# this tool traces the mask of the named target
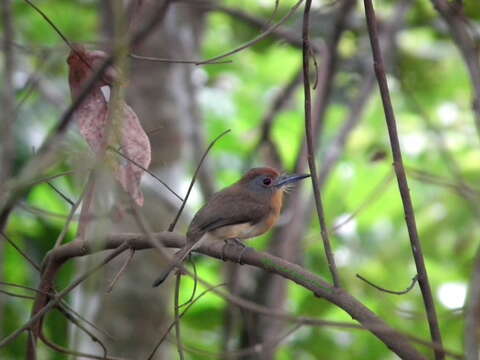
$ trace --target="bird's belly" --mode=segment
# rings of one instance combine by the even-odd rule
[[[259,236],[268,231],[273,225],[275,221],[276,217],[274,216],[268,216],[266,219],[255,224],[248,223],[244,223],[232,225],[225,226],[214,230],[210,233],[215,237],[222,240],[225,239],[231,239],[235,238],[240,240],[247,239]]]

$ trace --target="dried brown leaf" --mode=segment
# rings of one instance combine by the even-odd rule
[[[102,156],[112,169],[115,177],[125,189],[139,205],[143,205],[143,194],[139,188],[143,170],[134,164],[134,162],[148,169],[151,158],[151,152],[149,139],[141,125],[137,115],[123,100],[115,101],[106,98],[102,90],[103,85],[112,90],[113,81],[118,80],[118,74],[114,68],[109,68],[74,113],[74,118],[80,128],[80,132],[97,156]],[[106,54],[101,51],[89,51],[80,45],[76,45],[70,54],[67,61],[69,65],[69,83],[72,97],[74,98],[82,92],[84,86],[106,58]],[[106,153],[108,146],[120,151],[131,161],[127,161],[113,153]]]

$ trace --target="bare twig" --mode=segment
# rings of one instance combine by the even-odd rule
[[[196,178],[201,167],[204,161],[210,150],[215,144],[219,139],[231,131],[230,128],[219,135],[210,143],[208,147],[205,151],[199,162],[195,171],[184,199],[181,206],[172,222],[169,226],[168,231],[173,231],[184,208],[189,197],[191,191],[194,185]]]
[[[106,292],[109,293],[113,290],[113,288],[120,277],[124,272],[130,263],[133,258],[135,251],[134,249],[129,249],[129,253],[127,258],[124,263],[120,269],[114,277],[111,282],[107,288]]]
[[[48,302],[46,302],[48,298],[44,296],[37,297],[31,317],[26,323],[11,334],[0,341],[0,348],[12,341],[27,329],[32,329],[33,340],[29,343],[27,357],[29,360],[35,352],[36,337],[40,334],[43,316],[61,301],[60,300],[91,275],[124,251],[129,247],[126,243],[122,243],[99,264],[86,272],[75,280],[70,285],[60,292],[52,299]],[[57,269],[50,269],[50,271],[44,271],[43,286],[42,288],[52,288],[53,277]],[[85,245],[80,242],[82,249]],[[50,277],[44,276],[46,274],[52,276]]]
[[[480,198],[480,189],[477,188],[465,183],[461,184],[453,182],[448,179],[443,177],[426,171],[421,169],[414,168],[410,166],[406,168],[408,174],[418,181],[435,185],[449,189],[456,193],[460,196],[464,198],[472,199],[474,201]]]
[[[340,61],[338,52],[338,48],[342,34],[346,29],[349,16],[353,9],[355,4],[355,0],[342,0],[339,7],[336,12],[337,13],[334,27],[327,41],[327,46],[324,52],[322,52],[323,56],[322,68],[319,71],[319,84],[315,103],[313,107],[313,112],[312,117],[314,121],[313,126],[313,136],[317,150],[320,145],[318,139],[322,132],[325,124],[325,116],[333,89],[333,82],[338,69]],[[301,161],[307,151],[304,140],[300,148],[295,167],[295,172],[300,171],[302,166]]]
[[[197,1],[194,3],[205,6],[208,10],[221,12],[230,16],[234,19],[239,20],[247,24],[260,30],[265,30],[271,27],[269,23],[263,19],[237,8],[228,7],[220,4],[208,1]],[[302,39],[294,32],[286,28],[280,26],[272,30],[269,35],[274,38],[278,39],[294,47],[298,48],[302,48]],[[312,44],[312,48],[317,52],[321,49],[314,44]]]
[[[106,345],[96,336],[91,332],[84,326],[73,316],[65,309],[61,306],[57,307],[57,308],[68,320],[82,331],[88,336],[89,336],[92,341],[93,342],[98,344],[102,349],[105,357],[107,356],[108,352]]]
[[[185,303],[179,305],[179,308],[181,308],[188,305],[189,304],[194,300],[198,285],[198,280],[197,282],[198,277],[197,270],[196,266],[191,257],[190,260],[192,266],[193,272],[193,276],[194,282],[192,292],[190,298],[184,302]]]
[[[78,223],[77,236],[84,241],[86,241],[87,228],[92,218],[93,210],[91,212],[92,205],[95,195],[95,190],[98,173],[95,168],[89,172],[87,182],[86,182],[83,194],[83,200],[81,203],[80,215]]]
[[[8,296],[25,299],[31,300],[35,300],[35,297],[33,296],[26,295],[14,293],[5,290],[1,290],[0,288],[0,293],[4,294]]]
[[[205,295],[209,292],[218,288],[222,286],[225,286],[225,284],[220,284],[215,286],[209,287],[190,302],[189,303],[185,309],[180,315],[179,313],[178,319],[176,318],[165,330],[157,343],[147,359],[147,360],[151,360],[160,346],[166,338],[177,321],[186,314],[186,313],[190,308],[192,306]]]
[[[134,54],[129,54],[129,57],[136,60],[150,61],[152,62],[185,64],[202,65],[208,65],[221,64],[232,63],[232,61],[230,60],[216,61],[208,61],[208,62],[197,60],[190,60],[172,59],[158,58],[156,57],[142,56]]]
[[[180,324],[179,303],[180,288],[181,278],[181,273],[177,272],[176,276],[175,289],[175,293],[174,297],[175,297],[174,305],[175,327],[176,341],[177,347],[177,351],[179,355],[180,360],[183,360],[184,358],[182,343],[181,338]]]
[[[309,15],[311,4],[311,0],[306,0],[303,21],[303,75],[305,99],[305,124],[307,151],[308,153],[307,159],[310,170],[316,208],[321,230],[321,235],[328,264],[329,268],[335,287],[340,287],[340,281],[329,239],[328,230],[325,219],[325,215],[318,183],[317,173],[315,159],[315,150],[312,131],[311,110],[311,95],[309,75],[309,58],[311,54],[309,44]]]
[[[395,116],[390,98],[389,91],[383,61],[382,55],[379,44],[374,8],[371,0],[364,0],[365,10],[370,41],[372,49],[374,64],[374,68],[380,90],[390,141],[394,162],[394,168],[397,178],[400,193],[404,209],[406,222],[418,275],[418,281],[420,286],[429,324],[432,340],[438,344],[442,345],[441,335],[432,294],[424,261],[422,249],[417,230],[412,202],[409,191],[408,184],[403,163],[399,140],[397,132]],[[436,360],[442,360],[446,357],[443,352],[436,350],[435,355]]]
[[[69,48],[73,50],[74,48],[69,40],[63,34],[55,24],[54,22],[50,20],[48,16],[39,8],[33,3],[29,0],[23,0],[27,3],[40,14],[43,18],[55,31],[63,41],[67,44]]]
[[[203,64],[212,63],[240,52],[254,45],[268,36],[274,31],[278,28],[290,18],[295,12],[304,0],[300,0],[296,3],[295,3],[283,18],[275,24],[274,24],[269,27],[263,32],[253,39],[234,49],[223,54],[219,55],[207,60],[201,62],[198,64]]]
[[[55,242],[55,243],[54,247],[58,247],[63,241],[68,231],[70,223],[72,221],[76,211],[78,208],[85,194],[88,189],[88,185],[85,185],[83,192],[81,194],[77,200],[72,206],[70,210],[69,214],[64,224],[61,232]]]
[[[413,89],[410,88],[401,75],[400,78],[400,83],[404,98],[405,97],[417,114],[419,114],[425,123],[429,131],[433,133],[433,137],[443,161],[450,172],[454,184],[452,184],[455,188],[459,189],[459,194],[464,197],[476,217],[480,217],[480,207],[474,193],[473,195],[468,191],[469,187],[466,180],[463,175],[460,166],[449,150],[443,132],[437,127],[427,111],[425,111],[421,103],[416,98]]]
[[[107,356],[105,347],[103,348],[104,354],[103,356],[85,353],[65,348],[59,345],[54,343],[45,337],[42,331],[39,337],[44,344],[55,351],[63,354],[70,355],[81,358],[85,358],[101,360],[128,360],[124,358],[114,357]]]
[[[346,218],[342,221],[334,225],[330,230],[331,233],[335,233],[339,229],[348,223],[358,215],[362,211],[373,204],[377,200],[378,200],[383,193],[388,187],[393,178],[393,174],[389,171],[379,184],[378,183],[370,193],[366,197],[358,207]]]
[[[117,150],[110,146],[109,145],[108,150],[112,151],[123,158],[132,163],[147,173],[155,179],[160,183],[176,197],[181,201],[184,199],[180,196],[166,183],[152,172],[144,167],[140,164],[134,160],[130,158],[121,152]]]
[[[254,148],[254,151],[258,149],[263,142],[270,138],[271,129],[273,124],[274,119],[276,118],[280,111],[281,111],[285,108],[287,103],[291,99],[302,79],[302,67],[298,71],[297,70],[285,85],[278,93],[273,100],[270,107],[267,112],[262,119],[261,132],[258,143]]]
[[[55,186],[50,182],[47,182],[47,183],[61,198],[67,202],[72,206],[76,205],[75,204],[74,202]]]
[[[230,131],[230,128],[220,134],[213,140],[205,151],[200,160],[195,171],[186,194],[183,202],[174,219],[170,225],[168,231],[173,231],[184,208],[188,200],[191,191],[193,187],[198,174],[204,161],[210,150],[215,144],[218,140]],[[175,291],[174,295],[175,301],[174,305],[175,323],[175,328],[177,340],[177,350],[179,354],[180,359],[183,360],[184,356],[183,354],[182,347],[180,332],[179,309],[179,290],[181,278],[181,273],[177,271],[176,280]],[[195,283],[194,289],[196,289],[196,285]],[[196,283],[196,277],[195,280]]]
[[[57,307],[68,320],[71,318],[76,318],[84,322],[97,331],[110,339],[115,340],[110,334],[93,323],[81,315],[73,309],[72,310],[71,306],[67,303],[63,299]],[[0,281],[0,285],[8,286],[18,288],[35,292],[36,293],[52,297],[56,296],[54,292],[44,292],[38,289],[18,284],[8,282]]]
[[[0,341],[0,348],[6,345],[12,341],[17,337],[24,331],[31,328],[35,331],[36,327],[36,323],[40,321],[44,314],[51,310],[54,307],[61,301],[61,299],[92,274],[115,257],[125,250],[128,246],[122,244],[114,251],[101,263],[78,278],[71,284],[66,288],[57,294],[54,299],[53,299],[43,306],[40,305],[40,307],[24,325],[17,329],[11,334]]]
[[[40,266],[29,256],[12,241],[5,233],[1,232],[0,231],[0,235],[28,262],[37,270],[40,271]]]
[[[68,170],[70,171],[67,171],[56,174],[35,180],[26,185],[26,187],[31,187],[50,181],[56,178],[74,174],[74,171],[72,170]]]
[[[259,343],[257,343],[248,347],[233,351],[226,351],[219,353],[215,353],[201,349],[195,348],[191,346],[184,346],[185,350],[186,350],[194,354],[202,355],[204,359],[205,358],[211,359],[212,358],[217,358],[222,360],[229,359],[241,359],[251,355],[265,356],[264,355],[266,351],[272,351],[272,349],[279,346],[283,342],[292,334],[304,325],[299,323],[293,326],[282,334],[280,335],[276,335],[275,338]]]
[[[384,288],[377,285],[368,280],[359,274],[356,274],[356,277],[360,279],[369,285],[380,291],[396,295],[403,295],[407,293],[411,290],[412,290],[416,283],[418,279],[418,275],[416,275],[412,278],[411,283],[405,290],[399,291],[395,291]]]

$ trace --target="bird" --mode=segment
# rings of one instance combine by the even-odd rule
[[[194,216],[188,228],[186,235],[186,244],[177,253],[158,279],[153,283],[153,287],[160,285],[166,280],[171,271],[180,266],[187,256],[207,238],[225,241],[225,246],[230,239],[244,247],[243,252],[245,245],[239,241],[260,236],[272,228],[278,220],[282,206],[284,193],[292,184],[309,177],[309,174],[282,174],[272,167],[258,167],[251,169],[235,183],[212,195],[206,203]]]

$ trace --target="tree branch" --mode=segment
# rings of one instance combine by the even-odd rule
[[[306,0],[303,21],[303,74],[305,101],[305,126],[307,150],[308,154],[307,159],[310,170],[313,190],[316,208],[321,230],[321,236],[328,265],[335,287],[340,287],[340,280],[336,266],[332,249],[330,244],[327,225],[326,224],[325,215],[320,192],[317,174],[315,158],[315,149],[313,137],[311,106],[311,96],[309,66],[310,51],[309,36],[309,15],[311,4],[311,0]]]
[[[378,38],[376,20],[372,0],[364,0],[365,12],[370,40],[373,56],[374,68],[378,83],[383,104],[394,162],[394,169],[397,177],[398,185],[403,205],[408,232],[418,275],[418,281],[420,286],[429,324],[431,336],[433,341],[441,345],[442,340],[434,303],[420,241],[417,230],[413,206],[409,191],[407,178],[405,173],[397,130],[395,117],[390,97],[384,66],[383,60]],[[446,357],[442,351],[435,350],[435,360],[442,360]]]
[[[370,310],[344,290],[332,286],[324,279],[297,265],[275,256],[266,253],[258,252],[250,248],[242,255],[242,262],[281,276],[292,281],[309,290],[318,297],[322,298],[343,309],[399,356],[402,358],[415,360],[424,358],[409,342],[407,337],[392,328]],[[53,284],[55,276],[61,266],[69,260],[74,258],[88,255],[102,250],[115,249],[119,253],[119,246],[136,250],[148,249],[153,247],[147,236],[140,234],[115,234],[107,237],[101,246],[96,242],[85,243],[74,241],[63,245],[51,251],[45,260],[44,274],[41,287],[42,291],[37,294],[36,307],[29,324],[39,321],[41,324],[41,318],[67,290],[79,282],[79,278],[70,286],[59,294],[55,299],[49,302],[44,290]],[[224,249],[223,242],[208,241],[204,243],[195,251],[221,260],[223,255],[226,260],[238,262],[238,250],[235,246]],[[170,232],[163,232],[154,234],[156,241],[167,247],[182,248],[185,243],[185,237],[179,234]],[[4,339],[0,342],[0,346],[6,341]]]

